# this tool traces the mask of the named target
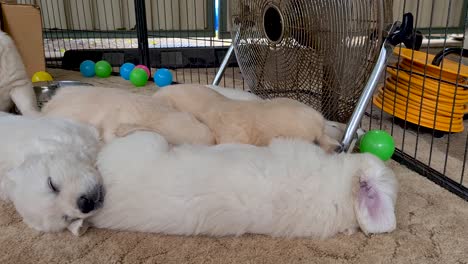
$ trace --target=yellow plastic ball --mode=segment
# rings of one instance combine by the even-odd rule
[[[48,73],[44,71],[40,71],[38,72],[37,72],[33,75],[32,80],[33,84],[35,82],[54,81],[53,80],[52,76]]]

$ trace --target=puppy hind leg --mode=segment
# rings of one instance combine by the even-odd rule
[[[194,144],[211,145],[215,144],[215,138],[211,130],[208,126],[201,122],[197,119],[191,114],[183,112],[174,112],[168,114],[164,117],[159,120],[158,124],[161,135],[162,135],[167,139],[169,143],[177,145],[180,144]]]
[[[245,144],[249,144],[259,146],[264,146],[270,143],[269,141],[261,140],[264,139],[260,137],[258,138],[253,137],[248,134],[245,130],[246,129],[238,128],[240,127],[236,128],[231,127],[231,128],[223,130],[218,132],[216,136],[216,144],[228,144],[232,143]]]

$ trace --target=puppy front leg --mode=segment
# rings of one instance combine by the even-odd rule
[[[144,131],[157,133],[164,137],[168,141],[169,145],[177,145],[185,143],[194,143],[193,140],[187,131],[181,131],[173,130],[166,128],[161,129],[161,130],[149,127],[139,125],[129,124],[122,124],[115,130],[115,134],[112,136],[120,137],[124,137],[138,131]]]
[[[14,103],[21,113],[22,115],[29,116],[39,116],[40,114],[39,109],[37,104],[37,100],[31,83],[25,81],[21,81],[21,84],[17,85],[10,91],[10,97]]]
[[[138,131],[142,131],[159,132],[155,129],[153,129],[149,127],[139,125],[131,124],[120,124],[115,130],[115,136],[120,137],[124,137],[134,132]]]

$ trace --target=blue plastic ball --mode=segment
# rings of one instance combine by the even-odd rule
[[[172,84],[173,79],[172,74],[168,69],[162,68],[156,71],[154,75],[154,80],[157,86],[162,87]]]
[[[135,65],[132,63],[124,63],[120,68],[120,74],[123,79],[128,80],[129,80],[131,71],[135,68]]]
[[[84,60],[80,65],[80,71],[83,76],[87,77],[91,77],[95,76],[95,64],[93,61],[89,60]]]

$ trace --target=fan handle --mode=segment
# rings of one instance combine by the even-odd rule
[[[228,50],[224,57],[219,69],[218,70],[212,83],[212,85],[218,86],[222,78],[230,60],[234,53],[234,43],[236,43],[238,39],[239,35],[239,33],[238,31]]]
[[[224,57],[219,69],[218,70],[212,83],[212,85],[214,85],[218,86],[222,78],[227,67],[228,63],[232,56],[234,52],[234,44],[232,43],[229,47],[228,51],[227,52]]]
[[[422,44],[418,42],[423,40],[414,36],[418,33],[413,30],[413,16],[410,12],[403,15],[403,21],[401,24],[398,22],[393,23],[389,33],[383,44],[376,64],[372,72],[360,98],[347,125],[340,145],[335,151],[339,153],[344,152],[348,152],[349,148],[367,107],[374,93],[381,76],[386,67],[387,58],[390,56],[395,46],[402,43],[408,46],[416,48]]]

